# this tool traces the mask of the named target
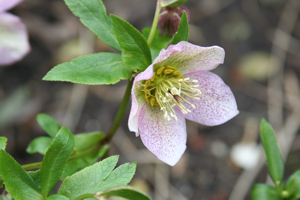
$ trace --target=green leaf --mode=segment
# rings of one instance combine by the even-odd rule
[[[267,160],[267,164],[270,175],[276,185],[278,185],[282,182],[284,171],[284,165],[280,150],[277,141],[276,137],[272,128],[270,124],[264,119],[262,119],[261,122],[260,130],[261,134],[261,138],[266,154]]]
[[[36,118],[36,119],[39,124],[43,129],[43,130],[47,133],[53,138],[54,138],[61,127],[59,123],[54,119],[48,115],[46,114],[38,114]]]
[[[48,197],[47,196],[47,200],[68,200],[70,199],[66,197],[58,194],[54,194],[56,195],[52,195]]]
[[[32,179],[35,183],[39,189],[40,190],[41,190],[40,177],[40,168],[39,170],[33,171],[29,171],[27,172],[28,174]]]
[[[105,135],[103,133],[99,132],[94,132],[90,133],[84,133],[75,135],[75,145],[74,150],[77,151],[81,151],[86,149],[92,146],[93,146],[98,143],[103,139],[104,139]]]
[[[156,30],[153,40],[153,41],[150,46],[151,56],[152,54],[152,61],[158,56],[161,50],[161,49],[166,48],[168,43],[172,38],[171,36],[164,34],[166,35],[160,35],[160,30]],[[147,40],[149,36],[151,29],[150,27],[146,27],[142,30],[144,38]]]
[[[0,137],[0,149],[5,150],[7,141],[7,138],[3,137]]]
[[[30,176],[27,173],[10,155],[3,150],[1,148],[0,153],[0,171],[6,187],[7,191],[16,199],[25,199],[38,200],[42,200],[44,199],[37,186]]]
[[[143,71],[152,63],[151,54],[149,47],[145,39],[141,33],[130,24],[127,22],[113,15],[111,15],[112,20],[114,29],[119,43],[122,49],[123,49],[122,56],[123,59],[125,63],[130,69],[136,71],[134,70],[138,69],[141,71]]]
[[[174,7],[179,6],[187,2],[187,0],[161,0],[160,3],[161,1],[161,5],[162,9],[164,7],[169,7],[173,8]]]
[[[274,187],[264,184],[255,184],[253,187],[251,196],[251,200],[281,200],[277,193],[277,192]]]
[[[170,5],[167,7],[173,8],[181,5],[187,2],[188,0],[177,0],[178,1]],[[168,0],[167,0],[168,1]],[[170,1],[170,0],[169,1]]]
[[[79,17],[81,22],[86,26],[92,30],[97,36],[107,44],[120,52],[122,51],[121,47],[119,45],[114,32],[112,25],[111,18],[107,16],[106,9],[102,1],[100,0],[65,0],[65,2],[70,9],[74,14],[75,15]]]
[[[67,128],[63,127],[62,127],[57,134],[46,153],[42,162],[42,164],[40,173],[41,183],[41,187],[42,191],[45,196],[48,196],[53,188],[55,186],[61,175],[65,165],[67,162],[73,150],[75,142],[72,134]]]
[[[121,55],[113,53],[105,53],[100,53],[92,54],[76,58],[70,62],[63,63],[51,69],[43,79],[43,80],[54,81],[66,81],[74,83],[89,84],[89,85],[104,84],[112,84],[116,83],[122,79],[130,79],[132,74],[130,69],[125,65],[122,59]]]
[[[98,190],[99,191],[103,191],[113,187],[124,185],[127,185],[131,180],[135,172],[136,168],[136,162],[131,163],[127,163],[120,166],[111,173],[103,182]]]
[[[112,156],[106,159],[82,170],[65,179],[62,184],[58,192],[58,194],[64,195],[65,196],[73,200],[82,195],[87,194],[91,194],[96,192],[100,190],[98,190],[101,186],[102,182],[111,172],[115,166],[118,160],[118,156]]]
[[[189,24],[187,15],[185,11],[184,11],[183,15],[181,17],[180,24],[179,22],[178,30],[174,36],[170,44],[171,45],[179,43],[181,41],[188,41],[189,35]]]
[[[298,200],[296,199],[300,198],[300,170],[298,170],[292,174],[287,181],[284,187],[284,188],[290,195],[289,200]]]
[[[128,186],[118,186],[105,191],[103,193],[99,193],[101,197],[108,197],[112,196],[123,197],[130,200],[151,200],[151,198],[149,197],[141,191],[138,190],[132,187]]]
[[[31,141],[26,150],[28,152],[26,153],[34,154],[32,153],[37,153],[37,152],[43,155],[45,155],[46,152],[50,145],[53,140],[52,138],[46,137],[38,137]]]

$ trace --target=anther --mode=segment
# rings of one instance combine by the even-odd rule
[[[156,101],[154,97],[151,97],[150,100],[150,105],[153,107]]]
[[[181,73],[181,71],[176,70],[171,74],[173,75],[177,75]]]
[[[173,73],[175,71],[172,69],[167,69],[169,68],[163,70],[163,74],[167,75]]]
[[[157,75],[160,75],[162,73],[165,68],[166,67],[160,67],[156,72]]]
[[[166,69],[171,69],[175,70],[176,68],[172,66],[168,65],[167,67],[166,65]]]

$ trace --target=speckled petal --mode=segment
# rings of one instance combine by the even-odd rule
[[[13,15],[9,13],[0,13],[0,65],[4,66],[12,64],[17,61],[21,59],[29,52],[30,48],[28,40],[28,37],[26,28],[22,21],[16,16]]]
[[[199,88],[202,94],[199,96],[200,100],[193,99],[187,97],[186,99],[195,105],[197,109],[193,109],[190,105],[186,105],[192,112],[187,114],[183,114],[176,108],[185,118],[205,125],[212,126],[221,124],[229,120],[238,114],[237,105],[235,99],[231,90],[223,81],[219,76],[210,72],[206,71],[198,71],[184,74],[184,76],[189,78],[198,80]]]
[[[155,59],[154,64],[158,63],[157,67],[163,66],[170,65],[175,67],[183,73],[186,73],[190,71],[207,70],[211,70],[215,68],[224,61],[225,53],[223,48],[217,46],[205,47],[199,46],[183,41],[175,45],[170,45],[167,50],[162,50],[158,57]]]
[[[10,9],[22,1],[24,0],[0,0],[0,12],[3,11],[9,10]]]
[[[138,114],[141,108],[146,102],[146,101],[143,97],[143,95],[140,89],[141,87],[138,83],[139,81],[146,80],[152,78],[153,74],[153,65],[151,65],[143,72],[142,72],[135,77],[132,89],[132,98],[131,109],[128,124],[130,132],[131,131],[136,132],[136,136],[138,136]]]
[[[150,104],[145,104],[142,108],[139,114],[139,129],[141,138],[145,146],[161,160],[172,166],[176,164],[184,152],[186,148],[186,127],[185,120],[182,116],[178,116],[178,121],[172,118],[170,121],[166,120],[163,116],[163,112],[161,111],[159,107],[152,107],[148,105]]]

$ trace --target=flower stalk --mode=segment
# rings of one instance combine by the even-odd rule
[[[157,2],[156,9],[152,25],[151,29],[147,42],[149,46],[150,46],[153,40],[155,33],[158,23],[160,13],[161,9],[160,1],[158,0]]]

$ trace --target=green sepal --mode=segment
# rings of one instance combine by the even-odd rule
[[[151,53],[148,45],[147,42],[141,33],[129,23],[118,17],[113,15],[111,15],[114,30],[120,45],[123,50],[122,55],[122,57],[127,67],[134,71],[138,70],[143,71],[152,63]]]
[[[274,131],[270,124],[264,119],[261,120],[260,131],[261,139],[266,153],[268,170],[270,175],[272,179],[276,185],[280,185],[282,183],[284,171],[284,164],[278,144]]]
[[[188,17],[186,11],[184,11],[183,16],[182,14],[180,22],[178,28],[178,29],[169,45],[171,45],[179,43],[181,41],[188,41],[189,35],[189,26]]]
[[[91,85],[110,84],[114,84],[118,82],[123,79],[127,79],[131,78],[132,74],[131,70],[125,65],[120,54],[110,53],[104,52],[100,53],[92,54],[76,58],[70,62],[62,63],[51,69],[43,79],[47,81],[63,81]]]
[[[107,44],[115,49],[120,52],[122,51],[121,47],[119,45],[115,34],[112,25],[111,19],[108,15],[107,17],[106,9],[102,1],[100,0],[65,0],[65,2],[69,8],[74,14],[75,15],[79,17],[81,22],[90,29],[102,40]]]

